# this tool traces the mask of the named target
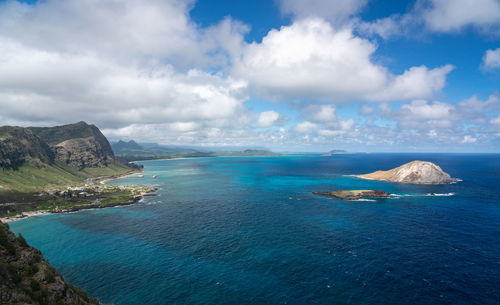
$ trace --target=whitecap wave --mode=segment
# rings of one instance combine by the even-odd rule
[[[453,196],[456,194],[452,192],[448,193],[429,193],[424,196]]]

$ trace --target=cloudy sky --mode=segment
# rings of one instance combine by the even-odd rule
[[[265,147],[277,151],[324,151],[335,149],[358,151],[500,152],[500,0],[189,0],[56,0],[28,1],[0,0],[0,125],[41,126],[70,123],[83,120],[98,126],[111,141],[121,139],[177,145]]]

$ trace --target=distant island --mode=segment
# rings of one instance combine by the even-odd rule
[[[321,155],[322,156],[329,156],[341,154],[353,154],[353,152],[349,152],[345,150],[332,150],[328,152]]]
[[[378,171],[368,174],[358,175],[357,177],[365,179],[387,181],[414,184],[447,184],[459,181],[459,179],[453,178],[442,170],[439,166],[431,162],[421,161],[416,160],[405,164],[393,169],[385,171]]]
[[[138,143],[133,140],[127,141],[119,140],[118,142],[110,144],[116,157],[123,162],[127,162],[139,160],[170,159],[176,158],[213,157],[236,156],[279,156],[282,154],[275,153],[265,149],[250,149],[221,151],[214,151],[198,149],[188,147],[166,146],[153,143]]]

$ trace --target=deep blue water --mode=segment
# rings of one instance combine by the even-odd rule
[[[39,249],[66,279],[108,304],[500,304],[500,155],[464,155],[356,154],[327,157],[308,156],[210,158],[145,161],[145,178],[130,177],[114,181],[113,184],[145,184],[159,187],[159,196],[145,198],[144,204],[61,215],[38,216],[11,223],[12,230],[24,235],[28,242]],[[435,162],[452,175],[464,181],[450,185],[409,185],[363,180],[346,175],[391,168],[416,159]],[[378,201],[347,202],[313,195],[311,191],[324,191],[337,189],[378,189],[405,196]],[[454,195],[450,196],[424,196],[430,193]]]

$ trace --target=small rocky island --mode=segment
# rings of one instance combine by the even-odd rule
[[[367,199],[381,199],[386,198],[390,196],[390,194],[383,191],[377,190],[343,190],[339,191],[315,192],[312,194],[319,195],[328,196],[350,201],[354,200]]]
[[[377,171],[372,173],[356,176],[360,178],[372,180],[378,180],[396,182],[414,184],[448,184],[454,182],[460,181],[459,179],[453,178],[442,170],[439,166],[433,163],[424,161],[420,161],[416,160],[405,164],[393,169],[385,171]]]

